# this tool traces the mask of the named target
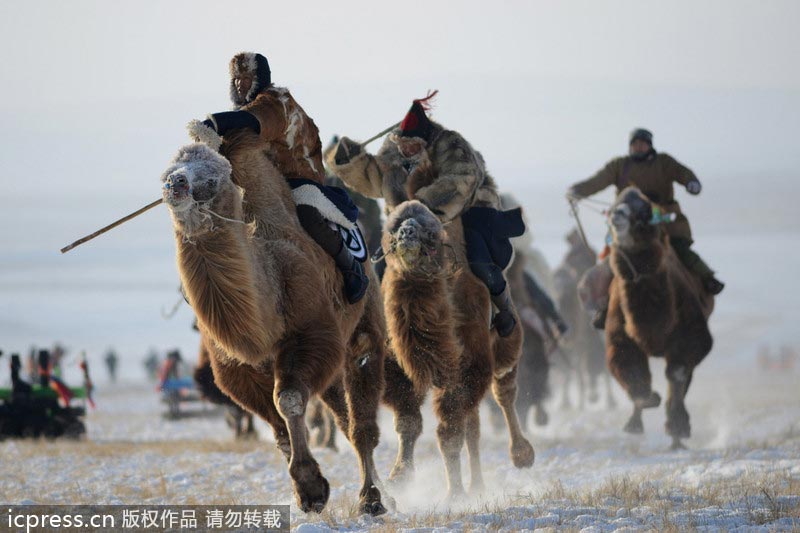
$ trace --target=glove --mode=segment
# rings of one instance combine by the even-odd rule
[[[699,181],[695,179],[687,183],[685,187],[688,192],[693,195],[698,195],[701,191],[702,187]]]
[[[249,128],[259,134],[261,129],[259,120],[252,114],[246,111],[230,111],[211,114],[207,120],[203,121],[203,124],[208,126],[215,130],[219,135],[224,136],[231,130]]]
[[[218,151],[222,143],[222,139],[216,130],[212,121],[208,120],[202,122],[198,120],[193,120],[186,126],[190,137],[195,142],[207,144],[213,151]]]
[[[352,159],[361,153],[361,148],[360,144],[345,136],[340,139],[335,155],[335,163],[338,165],[348,164]]]

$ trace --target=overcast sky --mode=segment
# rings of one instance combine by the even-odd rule
[[[57,249],[160,196],[159,176],[179,146],[189,141],[184,128],[188,120],[229,108],[227,63],[233,54],[245,50],[262,52],[270,59],[275,83],[288,87],[320,128],[323,143],[335,132],[363,140],[402,118],[413,99],[437,88],[440,92],[432,118],[462,133],[482,153],[501,189],[516,193],[551,264],[556,265],[565,251],[562,237],[571,227],[563,195],[570,183],[586,177],[626,149],[628,131],[640,125],[654,130],[656,149],[668,151],[694,170],[706,186],[699,199],[677,194],[693,225],[700,252],[723,272],[731,301],[754,302],[759,286],[748,292],[747,280],[764,278],[741,267],[735,280],[732,244],[751,232],[797,232],[794,202],[800,157],[796,139],[800,115],[800,1],[511,1],[295,2],[8,0],[0,3],[0,162],[4,209],[0,210],[0,339],[17,349],[60,340],[97,350],[110,343],[142,351],[145,343],[194,349],[197,339],[188,327],[190,312],[185,306],[171,323],[157,313],[177,299],[172,234],[166,209],[159,208],[62,257]],[[602,218],[586,213],[584,221],[593,244],[600,245],[605,231]]]
[[[544,161],[550,174],[562,161],[587,161],[575,166],[592,172],[616,151],[624,151],[627,132],[638,124],[654,129],[657,145],[677,151],[696,144],[706,130],[714,156],[723,157],[725,145],[733,145],[732,156],[748,145],[756,158],[772,159],[797,124],[800,87],[800,31],[800,1],[495,1],[316,2],[90,1],[35,1],[1,3],[0,28],[4,67],[0,71],[0,108],[4,116],[4,136],[26,131],[41,141],[49,134],[92,139],[101,144],[147,134],[170,154],[184,138],[183,125],[191,118],[227,108],[227,60],[239,50],[258,50],[269,57],[276,83],[290,87],[319,126],[326,140],[334,131],[364,138],[401,118],[411,99],[424,95],[428,87],[442,90],[434,118],[461,130],[482,151],[492,168],[534,169]],[[739,126],[743,133],[720,144],[719,135]],[[793,164],[797,162],[798,155],[783,153]],[[752,142],[770,137],[761,147]],[[7,155],[21,154],[17,146]]]

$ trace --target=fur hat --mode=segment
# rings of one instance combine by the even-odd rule
[[[653,144],[653,134],[649,130],[642,128],[637,128],[630,133],[629,144],[633,143],[636,140],[641,140],[647,142],[652,148]]]
[[[400,125],[400,137],[418,137],[428,142],[433,127],[431,122],[426,115],[426,111],[430,109],[432,102],[429,101],[438,93],[438,89],[429,93],[425,98],[413,100],[411,107]]]
[[[233,57],[229,63],[230,81],[230,96],[233,103],[238,106],[242,106],[250,102],[255,98],[257,94],[271,85],[271,73],[268,61],[266,57],[260,54],[251,52],[241,52]],[[235,88],[234,79],[246,72],[255,78],[243,102],[240,98]]]

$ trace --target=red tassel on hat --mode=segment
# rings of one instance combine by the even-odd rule
[[[427,96],[423,98],[413,100],[412,105],[400,125],[401,136],[408,137],[420,137],[426,139],[430,133],[432,126],[426,115],[426,111],[431,109],[433,104],[432,99],[438,94],[438,90],[431,91],[429,90]]]
[[[427,95],[425,98],[412,100],[416,103],[420,104],[425,111],[432,109],[433,105],[432,99],[438,94],[438,90],[432,90],[434,91],[429,90]]]

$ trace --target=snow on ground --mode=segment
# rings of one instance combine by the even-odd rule
[[[458,531],[559,529],[597,531],[641,529],[674,530],[800,530],[800,370],[764,371],[756,364],[758,348],[800,347],[800,334],[796,328],[799,257],[794,205],[781,200],[793,196],[797,179],[774,182],[775,194],[765,197],[757,179],[725,183],[703,199],[706,212],[686,201],[698,238],[697,248],[728,284],[711,319],[715,348],[697,370],[686,401],[694,430],[686,451],[669,452],[662,408],[644,413],[646,435],[634,438],[620,431],[630,412],[629,402],[615,384],[616,411],[593,406],[584,411],[550,408],[550,425],[531,429],[537,462],[531,470],[517,470],[509,463],[506,432],[496,433],[484,415],[481,457],[488,489],[482,496],[446,505],[444,471],[435,440],[435,421],[428,407],[417,455],[417,481],[410,488],[389,487],[398,509],[378,518],[358,516],[355,505],[359,483],[355,454],[340,438],[339,453],[321,449],[315,453],[332,487],[331,501],[321,516],[303,515],[294,504],[285,462],[272,443],[270,430],[261,423],[259,442],[235,442],[217,409],[192,405],[193,417],[169,422],[152,384],[144,383],[141,360],[150,345],[162,351],[178,346],[190,362],[199,344],[187,305],[181,306],[173,320],[162,320],[158,310],[169,309],[178,297],[172,238],[167,213],[157,210],[63,257],[57,247],[140,204],[138,198],[110,203],[76,195],[74,203],[100,206],[83,212],[68,202],[54,202],[45,213],[30,208],[32,201],[17,197],[0,216],[3,226],[25,228],[28,232],[7,245],[0,269],[0,349],[25,353],[32,342],[42,347],[60,339],[70,351],[65,374],[69,382],[79,382],[76,354],[86,348],[98,388],[98,408],[87,416],[88,438],[85,442],[0,442],[0,503],[105,503],[292,504],[292,525],[300,532],[353,531]],[[563,190],[520,189],[520,198],[529,199],[537,243],[553,266],[565,252],[562,237],[568,228],[563,202],[536,200],[561,198]],[[397,449],[391,414],[382,408],[380,422],[382,437],[375,454],[380,473],[388,475]],[[102,360],[105,349],[113,345],[119,354],[122,384],[112,387],[104,377]],[[584,220],[593,243],[602,238],[603,222],[586,214]],[[652,361],[655,387],[664,396],[663,362]],[[0,383],[7,384],[6,363],[0,360]],[[739,195],[748,199],[748,211],[734,201]],[[556,379],[553,404],[560,398]]]
[[[719,372],[711,366],[698,369],[688,400],[694,431],[687,451],[668,452],[669,440],[663,431],[664,409],[645,412],[646,435],[634,437],[620,431],[631,409],[617,388],[618,409],[609,411],[597,404],[583,411],[551,409],[551,422],[546,428],[533,428],[531,438],[538,454],[531,470],[517,470],[509,462],[505,432],[496,434],[484,415],[481,455],[488,489],[481,496],[446,504],[443,466],[435,443],[435,422],[429,410],[425,412],[425,429],[417,454],[417,482],[407,489],[389,487],[398,509],[378,518],[358,516],[355,509],[359,483],[355,454],[340,438],[340,451],[319,450],[315,453],[332,487],[331,502],[321,516],[305,515],[295,507],[284,461],[272,444],[269,429],[259,424],[260,442],[234,442],[217,409],[197,404],[189,407],[193,417],[169,422],[152,386],[130,383],[100,390],[97,409],[88,416],[89,437],[86,442],[0,442],[4,475],[0,481],[0,501],[7,503],[103,503],[292,504],[292,526],[302,532],[368,530],[389,531],[533,530],[543,528],[607,531],[627,528],[748,530],[761,527],[771,530],[800,529],[800,404],[799,373]],[[389,411],[381,410],[382,439],[376,453],[378,467],[384,475],[389,472],[397,449]],[[656,388],[665,391],[655,363]]]

